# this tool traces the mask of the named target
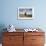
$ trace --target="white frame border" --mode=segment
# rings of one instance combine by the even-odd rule
[[[34,8],[32,7],[18,7],[20,8],[16,8],[18,9],[18,14],[17,12],[18,16],[17,14],[17,19],[27,19],[25,20],[30,19],[34,19]],[[29,8],[27,9],[31,8],[32,10],[32,18],[28,18],[27,16],[27,18],[19,17],[19,9],[22,8]]]

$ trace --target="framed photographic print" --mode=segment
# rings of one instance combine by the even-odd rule
[[[17,15],[18,19],[33,19],[34,15],[34,8],[30,7],[19,7],[18,10],[18,17]]]

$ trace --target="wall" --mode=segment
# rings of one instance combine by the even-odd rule
[[[3,26],[3,28],[9,26],[7,25],[12,24],[17,28],[25,28],[34,27],[38,27],[42,28],[46,33],[46,0],[0,0],[0,26],[1,28],[0,29],[2,29]],[[20,7],[33,7],[34,9],[34,16],[35,18],[31,20],[18,20],[17,17],[17,8]],[[0,30],[0,31],[1,31],[2,30]]]
[[[45,26],[46,22],[45,19],[46,21],[46,5],[45,7],[46,1],[44,0],[18,0],[20,1],[16,0],[1,0],[1,11],[0,20],[0,24],[4,24],[6,26],[10,24],[16,25],[14,26],[17,28],[22,28],[35,27],[39,27],[39,25],[44,28],[46,28],[46,24]],[[19,7],[33,7],[34,9],[34,16],[35,18],[31,20],[17,20],[17,8]]]

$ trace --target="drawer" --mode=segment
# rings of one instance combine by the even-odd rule
[[[32,46],[44,46],[44,44],[32,44]]]
[[[4,32],[3,35],[6,36],[23,36],[23,32]]]
[[[6,44],[10,43],[19,42],[23,41],[23,36],[4,36],[3,39],[3,43],[7,43]]]
[[[17,45],[11,44],[4,44],[1,46],[15,46]]]
[[[32,36],[32,43],[35,44],[43,44],[44,42],[44,36]]]
[[[32,36],[30,35],[35,36],[44,36],[46,34],[43,32],[24,32],[24,36]]]
[[[19,43],[15,44],[2,44],[2,46],[23,46],[23,44],[17,44]]]
[[[6,37],[3,37],[3,43],[8,43],[12,41],[13,41],[14,38],[12,36],[12,38],[8,36],[4,36]]]

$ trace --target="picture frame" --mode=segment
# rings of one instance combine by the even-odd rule
[[[33,19],[34,17],[34,8],[30,7],[19,7],[18,10],[18,14],[17,18],[20,19]]]

